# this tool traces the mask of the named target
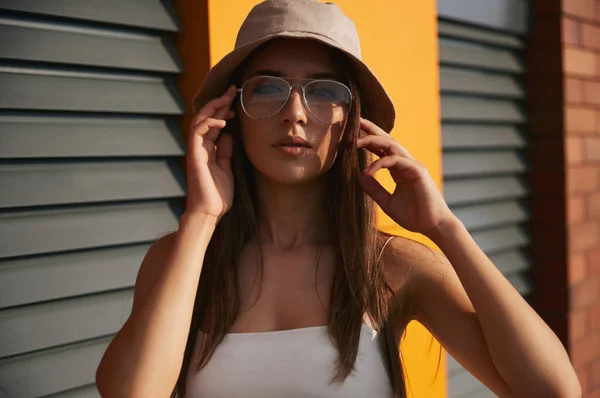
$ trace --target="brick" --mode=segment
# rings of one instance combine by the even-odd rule
[[[582,163],[584,159],[584,150],[583,145],[584,141],[582,138],[574,137],[567,137],[564,142],[565,152],[565,163],[570,166],[574,165],[578,165]]]
[[[585,167],[573,167],[568,169],[566,173],[566,181],[567,191],[569,194],[576,193],[587,193],[595,191],[598,187],[598,168],[587,166]]]
[[[578,46],[583,43],[582,30],[579,22],[571,18],[562,18],[562,42],[569,45]],[[547,27],[543,30],[549,30]],[[547,34],[549,32],[542,32]]]
[[[600,243],[600,239],[598,235],[598,225],[594,222],[587,222],[589,223],[575,225],[569,228],[568,235],[569,249],[570,253],[576,253],[593,248]]]
[[[592,364],[591,369],[591,387],[594,388],[600,388],[600,358],[599,358]]]
[[[596,388],[597,389],[590,390],[586,392],[583,398],[600,398],[600,389]]]
[[[594,0],[563,0],[562,5],[562,11],[567,14],[576,16],[581,18],[588,19],[593,18],[595,9],[594,8]]]
[[[591,305],[596,303],[596,301],[600,299],[600,278],[589,278],[589,279],[576,285],[571,287],[569,291],[570,301],[570,307],[572,310],[583,309]]]
[[[587,255],[588,270],[588,274],[593,277],[600,277],[600,247],[596,247],[588,252]]]
[[[600,193],[594,193],[590,195],[589,195],[587,199],[587,208],[590,220],[591,219],[595,219],[600,218]]]
[[[571,349],[572,364],[576,366],[580,366],[588,364],[596,359],[600,354],[600,333],[596,332],[590,334],[576,342],[572,344]]]
[[[567,224],[572,225],[577,224],[583,221],[586,217],[586,212],[587,198],[582,196],[570,196],[567,200],[566,207],[567,205]]]
[[[588,327],[590,332],[596,331],[600,331],[600,304],[597,303],[597,304],[591,307],[588,311],[589,311],[587,316],[588,318]]]
[[[574,48],[563,48],[563,55],[564,63],[563,67],[566,74],[577,75],[590,77],[594,77],[596,73],[596,66],[597,58],[591,50],[585,50]]]
[[[584,159],[588,162],[600,162],[600,138],[589,138],[585,139],[584,150]]]
[[[596,130],[596,113],[595,109],[581,108],[569,106],[565,108],[565,129],[568,134],[578,133],[581,134],[593,134]]]
[[[592,387],[592,379],[591,375],[592,367],[589,365],[578,366],[574,367],[576,373],[581,386],[583,392],[589,391]]]
[[[583,45],[587,48],[591,49],[596,50],[600,49],[600,29],[594,25],[588,24],[581,24],[580,28],[582,41]]]
[[[586,81],[582,83],[583,91],[583,101],[590,105],[600,105],[600,83],[595,82],[591,81]]]
[[[595,389],[588,391],[583,398],[600,398],[600,390],[599,388],[595,388]]]
[[[575,372],[577,375],[577,379],[579,379],[579,383],[581,386],[581,391],[584,392],[591,391],[592,387],[592,365],[583,365],[581,366],[575,366]]]
[[[575,78],[565,78],[564,81],[564,88],[565,102],[573,104],[578,104],[584,101],[584,84],[582,81]]]
[[[587,260],[585,254],[577,254],[569,256],[568,268],[567,272],[568,276],[568,281],[569,285],[574,285],[584,281],[587,276]]]
[[[569,337],[570,341],[575,342],[579,340],[585,336],[588,332],[588,315],[586,311],[579,311],[577,312],[573,312],[569,314],[568,324],[569,326]]]

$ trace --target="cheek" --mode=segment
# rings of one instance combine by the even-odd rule
[[[338,149],[343,137],[342,131],[342,127],[338,126],[331,127],[324,135],[319,145],[318,152],[323,164],[324,168],[329,169],[335,160],[338,153]]]
[[[241,130],[240,132],[243,146],[247,156],[251,163],[256,167],[265,162],[265,159],[269,158],[268,153],[271,143],[269,142],[269,138],[265,132],[265,121],[256,121],[243,115],[241,116],[240,125]]]

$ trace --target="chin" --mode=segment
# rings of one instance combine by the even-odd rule
[[[325,172],[320,170],[312,170],[309,168],[297,166],[285,165],[270,165],[272,166],[255,167],[258,173],[268,180],[278,184],[294,186],[306,184],[317,180],[325,174]]]

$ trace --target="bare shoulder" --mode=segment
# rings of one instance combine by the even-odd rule
[[[383,251],[381,260],[383,261],[385,271],[387,275],[404,283],[414,279],[413,274],[421,272],[433,272],[443,269],[447,263],[446,257],[441,253],[426,245],[417,241],[407,238],[399,236],[393,236]]]
[[[417,292],[421,293],[424,286],[423,280],[442,279],[447,278],[447,273],[452,270],[446,257],[438,251],[424,244],[409,238],[398,236],[394,236],[383,250],[381,259],[386,279],[395,293],[410,305],[411,318],[414,318],[418,299]]]
[[[149,289],[155,280],[156,276],[172,250],[177,234],[174,232],[163,236],[154,242],[145,255],[138,271],[136,279],[134,294],[132,313],[136,311],[144,301]]]

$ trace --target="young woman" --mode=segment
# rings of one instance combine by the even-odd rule
[[[490,389],[501,397],[579,397],[582,392],[568,357],[557,337],[528,305],[477,246],[461,222],[451,212],[426,169],[387,133],[393,128],[394,110],[389,97],[361,59],[356,28],[337,6],[312,0],[268,0],[253,9],[239,32],[235,50],[212,69],[197,96],[197,112],[190,129],[188,160],[188,200],[178,231],[157,241],[147,254],[138,273],[132,313],[107,350],[97,371],[97,385],[103,397],[132,397],[406,397],[406,389],[398,347],[407,323],[413,319],[423,323],[451,354]],[[400,226],[428,236],[441,248],[443,255],[411,240],[387,235],[377,229],[375,202]],[[380,169],[388,169],[397,185],[393,193],[386,192],[372,176]],[[371,153],[380,157],[372,163]]]

